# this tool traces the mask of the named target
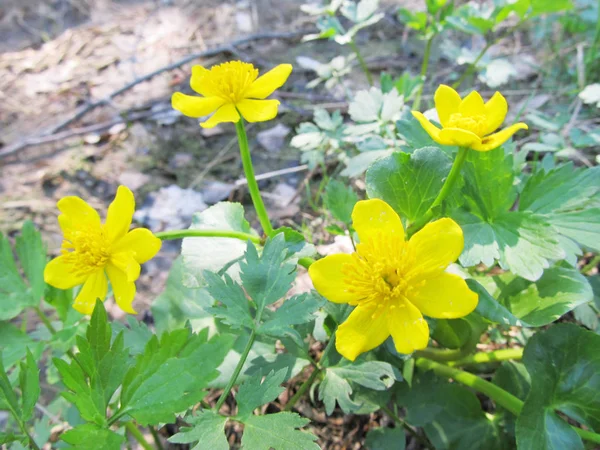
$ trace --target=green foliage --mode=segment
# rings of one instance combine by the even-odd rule
[[[107,429],[102,428],[95,424],[82,424],[62,434],[61,438],[65,443],[72,444],[68,448],[83,450],[120,450],[122,445],[125,441],[125,437]]]
[[[22,424],[27,422],[32,418],[35,406],[38,400],[40,394],[39,371],[37,364],[32,354],[27,350],[26,360],[20,363],[19,381],[20,397],[16,394],[3,364],[2,363],[2,358],[0,358],[0,410],[8,411],[14,418],[18,422]]]
[[[242,438],[242,446],[248,450],[263,450],[266,448],[274,448],[280,450],[319,450],[319,446],[315,443],[316,437],[299,429],[307,424],[309,420],[301,417],[295,413],[283,412],[279,413],[259,416],[250,415],[244,422],[244,432]]]
[[[46,286],[44,281],[43,274],[46,262],[46,249],[42,242],[40,233],[36,230],[32,222],[28,221],[24,223],[21,235],[16,238],[15,250],[19,259],[20,269],[14,257],[8,238],[0,234],[0,320],[9,320],[20,314],[25,308],[39,305]],[[23,271],[26,278],[21,278],[20,267]]]
[[[366,445],[369,450],[404,450],[406,446],[406,437],[403,428],[385,428],[372,428],[367,434],[365,442]]]
[[[540,449],[557,449],[561,448],[584,449],[581,439],[565,420],[558,415],[557,411],[597,431],[600,427],[600,381],[597,375],[600,370],[600,356],[597,350],[600,346],[600,336],[571,324],[560,324],[535,334],[529,341],[525,350],[523,361],[532,379],[531,389],[517,421],[517,443],[519,448]]]
[[[358,196],[351,187],[338,180],[331,180],[327,185],[324,197],[325,206],[330,211],[334,218],[347,225],[351,223],[351,216],[354,206],[358,200]]]
[[[258,334],[265,334],[277,337],[283,337],[290,334],[296,336],[301,341],[303,337],[298,334],[291,326],[308,323],[315,319],[317,311],[324,305],[324,299],[317,294],[311,293],[298,295],[285,300],[283,304],[270,316],[266,322],[260,325],[257,329]]]
[[[449,157],[436,147],[424,147],[411,154],[396,153],[374,163],[369,169],[366,176],[367,192],[370,198],[380,198],[390,204],[402,218],[411,222],[422,216],[430,207],[441,189],[444,179],[449,172],[452,162]]]
[[[251,377],[244,383],[240,387],[236,399],[238,406],[238,410],[236,418],[244,423],[252,414],[255,409],[277,398],[285,389],[281,387],[285,377],[285,370],[280,370],[276,372],[270,372],[263,380],[261,375]]]
[[[221,416],[215,412],[210,410],[203,410],[196,416],[190,416],[185,419],[191,426],[181,428],[179,433],[169,438],[169,442],[173,443],[186,444],[197,443],[191,450],[211,449],[212,450],[227,450],[230,448],[224,432],[224,428],[228,418]]]

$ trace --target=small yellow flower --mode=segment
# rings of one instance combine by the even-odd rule
[[[465,316],[474,310],[478,302],[478,296],[469,289],[465,281],[460,276],[444,272],[448,265],[456,260],[463,250],[464,242],[462,230],[452,219],[444,218],[430,223],[406,242],[401,219],[388,204],[378,199],[358,201],[352,213],[354,227],[360,239],[355,253],[330,255],[312,264],[309,269],[309,274],[317,291],[331,302],[357,305],[346,321],[339,326],[336,335],[336,348],[341,355],[352,361],[359,355],[380,345],[391,335],[398,353],[408,354],[427,346],[429,337],[429,327],[422,314],[435,318],[453,319]]]
[[[139,277],[141,264],[153,258],[161,247],[161,241],[148,230],[141,228],[129,231],[135,207],[135,201],[132,193],[126,186],[119,186],[115,199],[109,206],[105,225],[101,224],[100,216],[92,207],[79,197],[73,196],[65,197],[58,201],[57,206],[61,213],[57,218],[64,235],[62,254],[48,263],[45,269],[44,276],[46,283],[60,289],[67,289],[83,284],[73,305],[76,310],[84,314],[92,314],[97,299],[104,301],[108,289],[107,276],[111,283],[116,303],[125,312],[135,314],[132,304],[136,289],[134,281]]]
[[[506,99],[497,91],[486,104],[478,92],[474,91],[462,100],[457,92],[449,86],[440,85],[435,94],[434,101],[442,128],[440,129],[433,124],[421,113],[417,111],[412,111],[413,115],[420,123],[433,140],[442,145],[455,145],[479,151],[489,151],[499,147],[520,129],[529,129],[525,123],[516,123],[492,135],[503,123],[508,110]]]
[[[199,125],[205,128],[211,128],[222,122],[238,122],[241,116],[249,122],[259,122],[271,120],[277,115],[279,100],[264,100],[285,83],[292,70],[292,66],[288,64],[281,64],[258,78],[258,71],[252,64],[239,61],[231,61],[213,67],[209,70],[199,65],[192,67],[191,88],[203,97],[190,96],[177,92],[172,95],[172,107],[187,116],[197,118],[216,112],[213,116]]]

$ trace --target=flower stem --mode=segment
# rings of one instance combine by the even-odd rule
[[[407,234],[409,237],[421,229],[424,225],[430,221],[434,214],[433,210],[443,202],[451,191],[460,173],[463,164],[466,159],[469,150],[468,147],[460,147],[449,174],[444,183],[438,195],[426,213],[409,226],[407,230]]]
[[[424,87],[427,72],[428,68],[431,50],[433,40],[437,34],[433,34],[427,41],[426,44],[422,63],[420,77],[421,75],[421,83],[415,96],[412,107],[413,110],[419,110],[422,94]]]
[[[219,398],[214,408],[214,411],[218,412],[222,406],[226,399],[229,393],[233,387],[243,367],[251,349],[253,344],[256,337],[256,334],[254,330],[252,330],[247,344],[230,379],[223,392]]]
[[[507,349],[502,349],[489,352],[481,352],[453,361],[451,361],[447,364],[452,367],[493,362],[499,362],[509,360],[521,360],[523,356],[523,348],[509,348]]]
[[[255,176],[249,148],[247,136],[244,124],[244,120],[241,118],[236,124],[236,129],[243,166],[249,191],[260,222],[264,232],[267,236],[271,236],[273,229],[263,202]]]
[[[247,233],[227,230],[211,230],[189,229],[184,230],[171,230],[162,232],[154,233],[156,237],[162,240],[171,240],[189,237],[220,237],[240,239],[245,241],[249,240],[257,244],[261,244],[261,240],[260,237]]]
[[[321,369],[315,368],[311,374],[302,384],[298,390],[290,399],[286,404],[283,410],[286,411],[290,411],[297,402],[304,394],[312,384],[317,377],[321,373]]]
[[[496,403],[515,415],[518,416],[523,408],[523,401],[496,385],[470,373],[442,364],[423,358],[417,358],[416,363],[417,367],[426,370],[431,370],[437,375],[442,377],[451,378],[455,381],[486,395]],[[589,431],[573,426],[571,427],[581,438],[594,443],[600,443],[600,434]]]
[[[126,422],[125,427],[127,430],[142,447],[146,450],[155,450],[153,446],[148,443],[139,429],[131,422]]]
[[[361,67],[367,78],[369,84],[372,86],[374,85],[374,82],[371,74],[365,61],[360,52],[358,47],[355,42],[352,38],[349,43],[352,49],[356,55],[359,63]]]

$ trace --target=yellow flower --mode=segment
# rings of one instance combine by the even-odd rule
[[[119,186],[115,199],[109,206],[105,224],[101,224],[100,216],[92,207],[79,197],[73,196],[65,197],[58,201],[57,206],[61,213],[57,218],[64,235],[62,254],[48,263],[45,269],[44,276],[46,283],[60,289],[67,289],[83,284],[74,302],[74,308],[84,314],[92,314],[97,298],[104,301],[107,293],[107,276],[110,280],[116,303],[125,312],[135,314],[132,303],[136,290],[134,281],[139,277],[141,264],[153,258],[161,247],[161,241],[148,230],[140,228],[129,231],[135,207],[135,201],[132,193],[126,186]]]
[[[429,327],[422,314],[435,318],[451,319],[466,316],[476,308],[478,297],[460,276],[444,272],[448,265],[456,260],[462,251],[464,243],[462,230],[452,219],[444,218],[428,224],[407,242],[400,218],[388,204],[378,199],[358,201],[352,213],[354,227],[360,239],[355,253],[330,255],[312,264],[309,269],[309,274],[317,291],[331,302],[357,305],[346,321],[339,326],[336,335],[336,348],[341,355],[352,361],[360,354],[379,346],[391,335],[398,353],[408,354],[427,346],[429,337]]]
[[[172,95],[172,107],[187,116],[196,118],[205,116],[215,112],[214,116],[199,124],[205,128],[211,128],[222,122],[239,122],[240,115],[249,122],[259,122],[271,120],[277,115],[279,100],[264,100],[285,83],[292,70],[292,66],[288,64],[281,64],[258,78],[258,71],[252,64],[238,61],[231,61],[213,67],[209,70],[199,65],[192,67],[191,88],[203,97],[190,96],[177,92]]]
[[[417,111],[412,111],[413,116],[417,119],[433,140],[442,145],[455,145],[479,151],[489,151],[499,147],[520,129],[529,129],[525,123],[514,124],[494,134],[491,134],[501,126],[507,114],[508,106],[504,97],[497,91],[486,104],[478,92],[474,91],[462,100],[457,92],[449,86],[440,85],[435,94],[434,101],[442,128],[440,129],[433,124],[421,113]]]

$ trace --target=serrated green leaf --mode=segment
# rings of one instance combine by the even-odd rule
[[[120,450],[122,445],[125,441],[124,437],[112,431],[93,424],[83,424],[61,434],[61,439],[72,446],[67,447],[82,450]]]
[[[416,150],[413,154],[395,153],[373,164],[369,169],[366,176],[367,191],[369,198],[379,198],[387,202],[403,219],[414,221],[427,211],[437,196],[450,169],[452,162],[448,156],[436,147],[427,147]]]
[[[351,223],[351,216],[354,206],[358,200],[358,196],[350,186],[340,181],[332,179],[327,185],[325,192],[324,200],[327,208],[336,219],[346,224]]]
[[[19,315],[22,310],[28,306],[33,306],[35,304],[30,290],[21,277],[15,261],[13,257],[11,246],[7,238],[0,234],[0,320],[9,320]]]
[[[534,382],[517,421],[517,447],[534,450],[561,449],[571,449],[575,450],[584,448],[581,439],[568,423],[558,416],[554,409],[596,431],[600,430],[600,379],[597,375],[600,371],[600,336],[577,326],[572,324],[558,324],[534,335],[529,341],[525,349],[523,361],[531,377]]]
[[[182,243],[183,279],[183,285],[189,288],[198,288],[207,285],[202,274],[207,270],[217,272],[243,256],[247,244],[240,240],[229,238],[201,237],[184,238]],[[249,224],[244,217],[244,209],[240,203],[220,202],[199,213],[194,214],[190,229],[235,231],[247,233],[253,233]],[[226,272],[235,277],[239,269],[234,263]]]
[[[226,274],[221,278],[218,274],[207,272],[203,275],[208,284],[206,289],[211,296],[221,304],[207,310],[221,319],[227,324],[235,328],[247,327],[252,329],[256,328],[250,308],[250,303],[245,293],[240,285],[236,283]]]
[[[39,369],[35,360],[28,348],[25,362],[21,362],[21,369],[19,373],[21,396],[21,418],[23,422],[29,421],[33,416],[34,409],[40,395]]]
[[[284,297],[289,290],[295,278],[295,265],[285,262],[288,252],[283,234],[279,234],[268,239],[260,256],[256,248],[250,242],[247,247],[244,261],[240,263],[241,272],[240,276],[245,290],[257,305],[257,314],[261,314],[262,310],[267,306]]]
[[[258,328],[258,333],[281,337],[286,335],[293,330],[292,326],[301,324],[312,321],[315,317],[316,313],[325,302],[323,298],[313,293],[308,293],[295,296],[288,299],[267,319]]]
[[[360,405],[352,401],[350,397],[353,391],[350,383],[336,372],[335,370],[328,368],[326,370],[324,378],[319,386],[318,397],[325,405],[327,415],[332,415],[336,402],[345,413],[349,413],[357,409]]]
[[[465,242],[464,249],[459,259],[463,267],[470,267],[482,263],[489,267],[497,260],[501,268],[508,270],[522,277],[532,281],[539,279],[546,268],[550,267],[550,261],[559,260],[565,258],[565,253],[559,243],[556,230],[548,223],[544,217],[530,212],[507,212],[488,222],[475,215],[464,213],[455,213],[455,218],[463,230]]]
[[[215,321],[213,315],[206,311],[213,305],[214,300],[204,288],[189,288],[183,285],[184,271],[182,257],[178,257],[174,262],[169,273],[164,291],[153,301],[151,308],[155,323],[156,331],[159,335],[166,331],[171,331],[182,328],[189,321],[194,332],[206,328],[215,329]]]
[[[123,335],[125,347],[128,349],[130,355],[137,355],[143,353],[145,347],[153,335],[152,331],[148,327],[145,323],[137,320],[131,316],[127,316],[127,326],[119,322],[112,322],[112,329],[113,338],[116,338],[121,332]]]
[[[367,434],[365,441],[365,444],[368,450],[404,450],[406,446],[406,437],[403,428],[387,428],[381,427],[371,429]]]
[[[193,335],[187,328],[163,334],[160,340],[155,336],[149,341],[143,354],[138,357],[135,365],[127,373],[123,382],[121,397],[121,409],[142,425],[172,422],[176,413],[183,411],[203,398],[205,394],[203,391],[211,380],[215,379],[218,375],[217,367],[221,364],[233,344],[233,338],[229,335],[218,335],[207,341],[207,331]]]
[[[41,237],[41,233],[37,231],[34,225],[31,221],[26,221],[23,226],[21,234],[16,239],[15,249],[24,272],[30,285],[33,300],[39,301],[43,296],[46,284],[44,280],[44,270],[47,258],[46,249]]]
[[[189,416],[185,419],[192,427],[182,427],[178,433],[168,439],[170,443],[189,444],[199,442],[190,450],[229,450],[229,444],[226,436],[224,432],[224,428],[228,418],[221,416],[215,412],[210,410],[199,411],[198,416]]]
[[[263,378],[261,374],[256,375],[249,378],[240,386],[236,398],[236,402],[238,406],[238,412],[235,420],[245,422],[255,409],[277,398],[285,389],[281,385],[284,381],[286,370],[283,369],[276,372],[271,372]]]
[[[251,415],[244,422],[244,431],[241,442],[244,449],[249,450],[264,450],[268,448],[273,448],[279,450],[319,450],[319,446],[315,443],[316,437],[310,433],[298,430],[310,421],[294,413],[284,412],[279,413],[257,416]]]
[[[345,379],[374,390],[384,390],[388,389],[393,385],[395,381],[401,381],[402,377],[399,371],[389,363],[378,361],[369,361],[362,363],[330,368],[327,370],[332,370]]]

